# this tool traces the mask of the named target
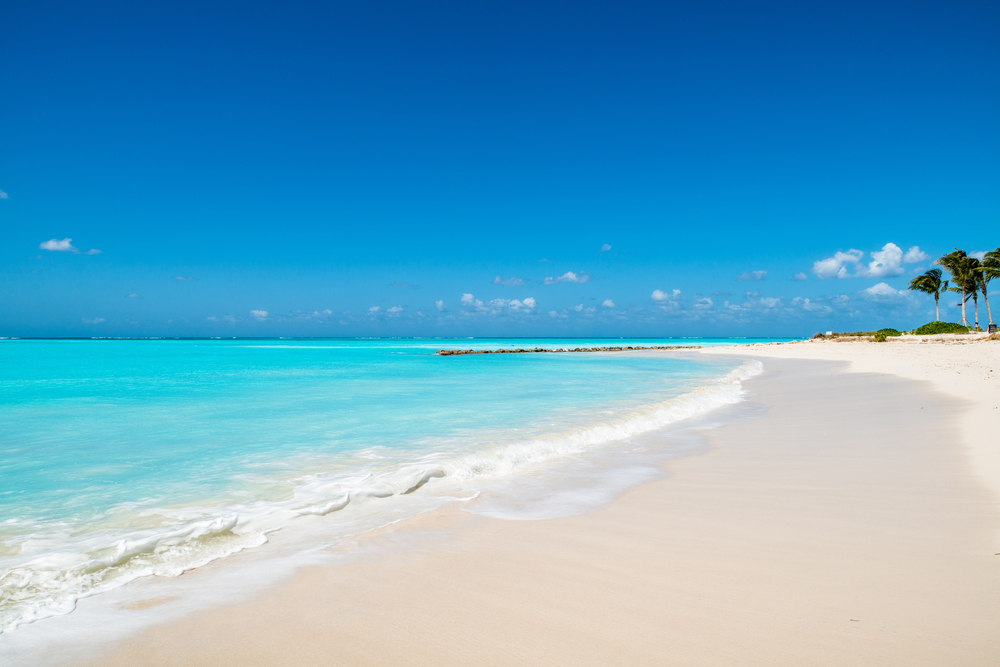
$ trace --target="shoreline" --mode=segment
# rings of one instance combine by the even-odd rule
[[[1000,597],[994,561],[1000,525],[988,448],[967,443],[979,433],[996,433],[981,391],[996,387],[993,372],[955,382],[962,370],[932,374],[929,368],[963,361],[939,350],[930,364],[899,368],[900,359],[883,344],[797,343],[700,351],[764,360],[765,374],[746,383],[772,415],[705,431],[711,451],[665,463],[669,478],[635,486],[605,508],[572,517],[534,521],[504,521],[451,509],[426,514],[362,538],[375,549],[368,561],[339,567],[309,567],[245,602],[193,614],[139,634],[92,664],[466,664],[664,664],[843,664],[850,654],[854,664],[940,664],[942,656],[963,656],[963,664],[990,664],[1000,653],[1000,643],[990,635]],[[867,426],[845,441],[820,434],[821,452],[804,449],[803,436],[821,422],[834,430]],[[651,604],[650,589],[664,596],[662,604]],[[802,480],[812,478],[824,482],[811,489]],[[810,427],[797,433],[789,421]],[[837,454],[847,446],[855,459]]]

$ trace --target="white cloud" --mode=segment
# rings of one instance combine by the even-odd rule
[[[543,282],[546,285],[551,285],[562,282],[583,283],[587,282],[591,276],[585,273],[577,274],[571,271],[569,271],[558,277],[546,277]]]
[[[140,298],[138,294],[136,293],[132,293],[128,295],[127,294],[127,298]]]
[[[696,309],[704,310],[712,308],[713,304],[712,298],[707,297],[703,297],[696,300],[693,305]]]
[[[101,254],[102,252],[101,250],[92,248],[85,253],[83,254],[90,255]]]
[[[473,294],[469,293],[463,293],[463,294],[460,300],[463,305],[471,305],[475,299]]]
[[[768,272],[765,270],[757,270],[749,272],[744,272],[735,277],[735,281],[760,281],[766,279]]]
[[[863,255],[862,251],[856,249],[852,249],[845,253],[839,251],[832,257],[814,262],[812,271],[819,279],[835,278],[845,278],[849,276],[847,269],[848,264],[857,264]]]
[[[174,280],[183,281],[192,281],[196,280],[194,277],[176,276],[173,277]]]
[[[267,319],[269,315],[268,311],[264,310],[251,310],[250,313],[252,316],[261,321]]]
[[[470,295],[463,295],[464,315],[482,314],[497,315],[509,312],[520,313],[530,313],[536,308],[537,304],[536,299],[529,297],[520,300],[515,299],[511,300],[500,298],[493,299],[485,303],[482,300],[476,299]],[[464,296],[469,296],[469,299],[465,299]]]
[[[781,298],[766,297],[760,299],[759,303],[766,308],[773,308],[777,307],[781,305]]]
[[[83,317],[82,322],[88,324],[97,324],[102,323],[106,321],[105,318],[98,318],[90,319],[84,318]]]
[[[616,308],[614,303],[611,299],[607,299],[602,302],[602,307],[607,308]]]
[[[888,276],[901,275],[904,271],[901,265],[903,258],[903,250],[891,242],[884,245],[881,251],[874,251],[870,253],[873,261],[869,263],[867,268],[859,267],[856,272],[856,276],[867,277],[883,277]]]
[[[790,303],[791,306],[799,306],[804,310],[815,313],[827,313],[832,312],[832,308],[823,304],[812,301],[810,298],[798,297],[794,297]]]
[[[208,321],[215,322],[220,322],[219,318],[215,316],[210,316],[206,317],[207,322]]]
[[[7,193],[4,191],[0,190],[0,199],[8,199],[9,197],[8,193]]]
[[[385,312],[391,316],[396,316],[404,310],[401,306],[397,305],[389,308]]]
[[[812,269],[818,278],[872,277],[876,278],[901,275],[905,272],[902,263],[913,263],[929,259],[928,255],[920,250],[918,246],[912,246],[905,254],[900,247],[891,242],[885,244],[881,250],[871,252],[872,261],[865,266],[859,264],[864,253],[856,248],[845,252],[838,252],[832,257],[816,261]],[[853,274],[848,271],[850,264],[856,267]]]
[[[578,304],[577,306],[572,307],[572,310],[579,312],[583,311],[583,306],[582,304]]]
[[[372,314],[376,314],[380,312],[381,308],[378,306],[373,306],[368,309],[368,312]]]
[[[512,277],[508,279],[504,280],[498,275],[492,282],[493,284],[505,286],[520,286],[524,284],[523,279],[516,277]]]
[[[981,261],[985,258],[986,251],[976,251],[968,253],[968,256],[975,258]]]
[[[804,281],[808,279],[807,275],[804,273],[798,273],[794,274],[793,279],[797,281]]]
[[[651,293],[651,300],[657,302],[661,302],[674,299],[682,293],[679,289],[675,289],[669,294],[657,289]]]
[[[892,297],[901,295],[902,292],[893,288],[884,282],[879,283],[861,291],[870,297],[878,298],[881,297]]]
[[[612,247],[610,244],[604,243],[606,244],[602,244],[600,251],[601,253],[609,251]]]
[[[447,310],[445,304],[443,300],[436,300],[435,305],[436,309],[440,312],[444,312]]]
[[[39,248],[42,249],[52,251],[66,251],[78,253],[78,249],[71,245],[72,238],[66,238],[59,240],[54,238],[39,244]]]

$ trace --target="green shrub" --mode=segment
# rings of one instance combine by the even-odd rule
[[[892,337],[901,336],[902,332],[899,331],[892,328],[884,328],[875,332],[873,335],[878,336],[880,333],[887,337]]]
[[[873,337],[875,342],[886,342],[887,338],[887,334],[882,329],[873,333]]]
[[[967,333],[971,330],[969,328],[956,323],[942,322],[930,322],[912,331],[913,335],[931,335],[936,334]]]

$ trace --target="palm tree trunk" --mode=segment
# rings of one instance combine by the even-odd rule
[[[984,301],[987,307],[989,323],[990,325],[994,324],[992,318],[991,310],[989,304],[987,294],[987,290],[984,285],[982,290],[984,297]]]
[[[975,327],[979,329],[978,314],[978,292],[974,290],[973,293],[974,305],[975,323]]]
[[[961,304],[962,310],[962,325],[967,326],[966,310],[965,308],[966,292],[964,286],[962,288],[962,300]]]
[[[935,296],[936,314],[936,322],[940,322],[939,298],[939,293],[935,293],[934,296]]]

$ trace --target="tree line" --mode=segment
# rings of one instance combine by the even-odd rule
[[[939,298],[943,292],[955,292],[961,294],[962,326],[968,326],[965,304],[970,297],[974,300],[975,320],[975,327],[979,328],[978,309],[978,294],[981,293],[987,308],[989,324],[994,325],[987,295],[989,281],[1000,277],[1000,247],[985,254],[982,260],[968,255],[965,251],[957,249],[941,257],[933,262],[943,267],[950,273],[950,280],[944,280],[942,269],[933,268],[909,281],[909,289],[926,293],[935,296],[936,318],[940,322]]]

